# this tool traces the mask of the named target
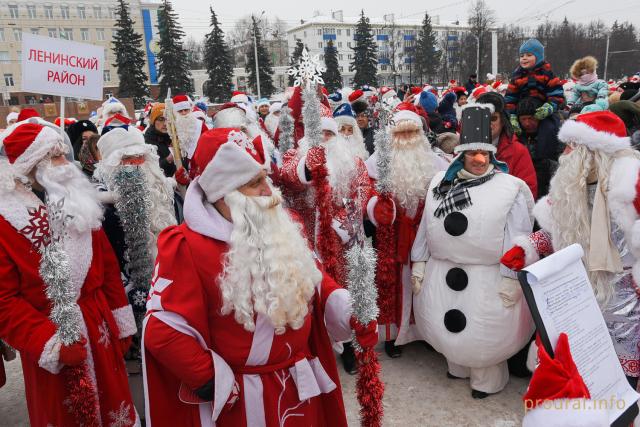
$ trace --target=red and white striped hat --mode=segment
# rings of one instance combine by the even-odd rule
[[[27,176],[35,166],[56,148],[63,154],[66,150],[61,134],[49,127],[34,123],[25,123],[19,125],[8,135],[4,138],[3,143],[7,158],[12,166],[14,173],[19,176]]]
[[[172,98],[173,104],[173,110],[176,112],[183,110],[191,110],[193,104],[191,100],[187,95],[183,94],[178,94]]]

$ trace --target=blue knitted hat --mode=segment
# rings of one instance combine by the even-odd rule
[[[336,108],[336,109],[333,113],[333,118],[337,118],[341,116],[346,116],[350,117],[355,118],[355,115],[351,106],[349,103],[343,103],[343,104]]]
[[[428,91],[422,91],[420,95],[419,102],[423,109],[428,113],[433,113],[438,106],[438,101],[436,97],[432,92]]]
[[[522,44],[519,50],[520,55],[527,53],[533,54],[536,58],[536,66],[540,64],[540,63],[544,61],[544,47],[541,42],[536,39],[529,39]]]

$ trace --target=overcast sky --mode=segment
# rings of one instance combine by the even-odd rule
[[[173,4],[185,32],[198,40],[208,32],[209,18],[209,4],[214,7],[225,32],[231,31],[236,20],[252,13],[259,15],[263,9],[269,18],[278,17],[292,26],[298,23],[300,19],[311,17],[315,9],[328,15],[332,10],[343,10],[345,16],[357,15],[363,7],[366,15],[370,17],[393,13],[398,17],[403,16],[422,17],[426,9],[430,15],[439,15],[440,22],[460,20],[466,21],[467,11],[473,0],[397,0],[381,2],[371,0],[363,1],[325,0],[321,1],[247,0],[237,1],[229,0],[214,2],[206,0],[173,0]],[[498,25],[516,23],[533,27],[546,20],[561,21],[566,15],[570,21],[583,22],[600,19],[609,24],[616,20],[640,23],[640,0],[538,0],[486,0],[487,4],[495,11]]]

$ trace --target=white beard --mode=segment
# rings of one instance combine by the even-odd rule
[[[393,194],[396,201],[411,217],[416,214],[419,204],[425,200],[429,184],[435,173],[430,145],[423,134],[419,133],[416,137],[409,140],[401,140],[392,135],[390,179]]]
[[[264,121],[265,122],[265,126],[271,137],[273,138],[277,129],[279,122],[279,116],[275,116],[275,115],[271,113],[269,114],[268,114]]]
[[[255,330],[254,315],[263,314],[269,318],[277,334],[283,334],[288,326],[296,330],[302,327],[309,312],[309,304],[315,292],[315,287],[322,279],[322,275],[316,265],[312,252],[302,234],[302,227],[293,221],[281,205],[282,197],[278,189],[273,189],[273,195],[269,197],[249,197],[235,191],[225,196],[224,200],[230,209],[233,225],[228,252],[225,256],[223,272],[218,279],[222,294],[223,305],[221,311],[223,315],[233,313],[234,319],[250,332]]]
[[[364,161],[369,158],[369,154],[364,143],[364,139],[361,132],[359,128],[355,127],[353,135],[347,136],[343,136],[346,142],[346,144],[349,150],[354,157],[357,157]]]
[[[52,203],[56,203],[63,199],[62,213],[70,218],[65,224],[67,230],[78,233],[84,233],[101,227],[103,216],[103,209],[99,199],[98,191],[78,167],[70,163],[58,166],[52,166],[49,160],[45,160],[37,165],[36,174],[36,180],[45,190],[47,196]]]
[[[332,190],[334,201],[341,205],[344,198],[352,198],[353,182],[357,177],[357,171],[355,157],[348,146],[348,142],[341,135],[330,140],[326,145],[326,154],[328,177],[329,183]]]
[[[176,131],[183,157],[188,157],[194,153],[202,128],[202,122],[191,113],[184,115],[176,114],[175,117],[175,123]]]

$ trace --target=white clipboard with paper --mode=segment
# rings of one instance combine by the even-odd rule
[[[591,394],[591,399],[600,402],[606,401],[611,427],[628,426],[638,414],[637,401],[640,395],[629,385],[615,352],[609,332],[596,299],[585,268],[582,262],[584,251],[580,245],[574,244],[531,265],[519,273],[519,279],[542,343],[551,356],[561,332],[567,333],[573,358],[580,373]]]

